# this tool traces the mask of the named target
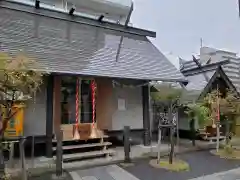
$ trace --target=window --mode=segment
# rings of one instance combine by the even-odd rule
[[[74,124],[76,121],[76,78],[74,77],[64,77],[62,78],[61,89],[61,98],[62,96],[61,103],[61,123],[64,124]]]
[[[76,93],[78,88],[79,94],[78,103],[79,107],[78,109],[79,119],[80,123],[92,123],[93,121],[93,107],[92,102],[93,100],[92,95],[91,80],[84,79],[80,80],[79,81],[79,88],[76,87],[77,83],[77,77],[64,77],[62,78],[61,89],[61,94],[62,98],[61,105],[61,123],[64,124],[75,124],[76,122],[76,115],[77,117],[76,108]]]

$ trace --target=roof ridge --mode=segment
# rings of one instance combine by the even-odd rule
[[[128,33],[143,36],[154,37],[155,39],[156,35],[156,32],[139,28],[128,26],[126,26],[119,24],[108,22],[100,22],[96,20],[89,18],[81,16],[71,16],[65,12],[57,10],[46,8],[41,8],[36,10],[32,5],[25,4],[22,2],[13,2],[6,0],[7,1],[2,1],[0,0],[0,8],[4,8],[23,12],[41,16],[45,16],[45,17],[57,19],[72,22],[82,24],[93,26],[106,29],[124,32],[124,33]]]

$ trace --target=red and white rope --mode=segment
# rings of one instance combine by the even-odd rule
[[[92,122],[94,127],[95,121],[95,112],[96,98],[95,99],[96,95],[96,84],[94,80],[92,80],[91,83],[92,99]]]
[[[77,128],[79,121],[79,78],[77,78],[76,85],[76,101],[75,104],[76,102],[75,108],[76,106],[75,113],[75,124]]]

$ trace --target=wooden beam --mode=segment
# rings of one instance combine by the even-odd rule
[[[61,76],[57,75],[55,75],[54,78],[54,83],[53,94],[53,98],[54,104],[53,102],[54,116],[54,130],[55,134],[60,132],[61,124]]]
[[[143,114],[143,125],[144,131],[143,142],[145,146],[149,146],[151,144],[150,133],[151,133],[150,130],[150,102],[149,98],[150,94],[150,89],[148,85],[144,85],[146,86],[142,86],[142,98]]]
[[[47,80],[47,88],[46,86],[47,91],[46,106],[47,110],[46,108],[46,155],[48,158],[52,157],[52,146],[53,128],[53,84],[54,80],[53,75],[50,75]]]

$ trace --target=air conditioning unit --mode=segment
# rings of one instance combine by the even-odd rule
[[[66,8],[70,9],[72,5],[76,8],[76,12],[91,16],[93,16],[97,17],[102,15],[104,16],[104,20],[108,20],[113,21],[120,23],[124,23],[128,20],[133,8],[133,4],[132,0],[67,0],[68,7]]]

